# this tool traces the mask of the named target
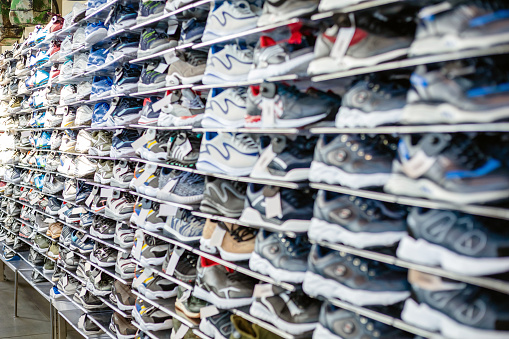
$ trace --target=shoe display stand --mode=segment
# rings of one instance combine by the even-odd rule
[[[361,157],[365,155],[361,140],[365,134],[385,147],[394,146],[393,155],[404,137],[429,134],[466,135],[473,140],[480,135],[502,143],[504,133],[509,133],[509,122],[449,123],[448,124],[405,125],[337,128],[333,121],[319,121],[300,127],[204,127],[198,121],[184,126],[159,126],[158,123],[145,124],[142,122],[122,124],[115,113],[124,98],[129,104],[140,106],[144,98],[143,115],[158,102],[150,102],[156,98],[166,99],[174,93],[191,89],[197,98],[168,101],[168,105],[180,105],[190,111],[192,108],[188,101],[206,98],[210,90],[236,88],[249,90],[250,86],[297,85],[299,88],[317,88],[316,105],[320,100],[339,100],[327,91],[346,85],[350,79],[373,77],[386,71],[409,76],[418,66],[509,55],[509,44],[484,46],[445,53],[405,58],[326,74],[284,74],[263,79],[203,84],[201,82],[164,86],[151,90],[120,91],[124,80],[121,71],[130,67],[143,66],[142,75],[152,62],[157,66],[165,65],[162,73],[185,51],[209,52],[209,59],[214,47],[230,43],[241,45],[245,41],[254,41],[264,34],[278,34],[289,27],[310,27],[316,35],[340,21],[352,20],[352,17],[385,13],[384,10],[405,2],[396,0],[351,1],[352,5],[330,11],[316,11],[203,42],[199,39],[188,43],[183,37],[177,45],[139,57],[137,52],[124,54],[119,46],[132,37],[142,41],[145,30],[158,25],[176,24],[181,35],[195,11],[212,12],[214,0],[174,1],[176,9],[167,10],[148,19],[122,23],[121,6],[140,6],[137,1],[115,0],[85,10],[78,7],[65,17],[63,28],[51,33],[39,27],[27,41],[2,55],[0,149],[3,165],[0,208],[0,258],[15,274],[15,290],[19,275],[50,303],[52,338],[65,338],[64,320],[86,338],[214,338],[206,329],[216,331],[215,338],[222,338],[208,320],[226,309],[254,334],[241,334],[237,323],[231,324],[231,338],[256,338],[262,331],[268,338],[339,338],[324,319],[338,310],[347,310],[351,326],[358,326],[368,339],[387,336],[455,339],[462,335],[446,334],[445,324],[417,324],[404,320],[401,314],[410,308],[410,287],[402,292],[408,295],[393,302],[379,304],[354,300],[362,291],[348,286],[343,299],[335,295],[333,278],[319,277],[331,284],[313,288],[316,295],[306,294],[306,279],[313,275],[309,268],[303,283],[291,282],[292,268],[263,266],[281,273],[260,273],[248,260],[228,261],[189,234],[174,235],[211,224],[218,225],[209,240],[221,254],[221,242],[227,233],[241,247],[256,237],[256,245],[264,238],[256,234],[273,232],[289,244],[283,246],[303,246],[306,252],[288,256],[309,257],[308,265],[312,265],[312,254],[333,253],[349,262],[337,268],[355,271],[367,281],[377,279],[371,277],[393,272],[410,272],[405,283],[412,286],[417,278],[409,278],[413,274],[425,274],[458,285],[479,287],[480,293],[509,296],[509,281],[497,274],[476,274],[418,263],[400,257],[396,249],[399,240],[389,245],[366,246],[307,234],[326,207],[318,205],[319,194],[351,197],[351,209],[378,223],[387,214],[387,219],[397,219],[386,206],[397,206],[398,213],[405,213],[405,219],[411,209],[462,212],[470,218],[491,218],[493,225],[509,221],[507,204],[486,202],[461,203],[453,199],[428,199],[419,194],[394,194],[378,185],[374,188],[356,183],[353,185],[332,184],[334,178],[312,179],[314,168],[308,169],[310,180],[261,179],[255,175],[239,176],[195,165],[199,157],[189,164],[169,158],[179,134],[184,135],[189,147],[185,156],[192,152],[202,155],[205,138],[230,133],[242,146],[252,141],[260,151],[260,160],[267,154],[267,140],[283,139],[290,144],[307,137],[306,142],[314,146],[319,138],[345,136],[345,149],[354,144],[362,150],[352,150]],[[299,330],[305,321],[287,322],[277,314],[255,316],[257,309],[249,304],[238,307],[222,307],[219,304],[208,303],[204,314],[189,318],[183,310],[192,300],[199,304],[197,282],[208,261],[224,270],[223,275],[233,285],[237,281],[253,286],[252,305],[260,305],[274,295],[280,295],[286,308],[278,312],[289,312],[292,317],[311,312],[318,299],[322,303],[319,320],[317,312],[314,327],[306,331]],[[265,217],[259,211],[260,220],[243,213],[241,217],[227,217],[218,210],[215,214],[191,197],[192,193],[182,193],[177,199],[162,199],[146,190],[151,187],[149,175],[162,178],[164,170],[172,173],[168,183],[176,177],[190,182],[178,182],[183,192],[191,192],[198,180],[205,188],[198,195],[207,195],[207,187],[214,179],[245,187],[263,186]],[[98,163],[105,164],[110,160],[115,168],[123,164],[135,174],[123,187],[102,183],[87,166],[95,166],[99,174]],[[93,45],[68,38],[91,23],[109,21],[110,26],[119,25]],[[64,70],[69,61],[77,64],[79,56],[104,47],[114,57],[92,70],[83,69]],[[98,132],[110,133],[111,152],[102,150],[105,155],[94,155],[99,147],[92,142],[78,153],[76,137],[82,130],[97,136]],[[305,232],[298,228],[303,220],[298,220],[294,227],[283,228],[283,214],[309,207],[315,198],[313,221],[306,220]],[[173,285],[176,292],[170,298],[153,298],[147,292],[150,280],[161,279]],[[159,228],[155,231],[145,226],[149,213],[171,225],[175,234]],[[195,271],[193,279],[181,279],[174,271],[186,255],[194,259],[184,270]],[[66,121],[71,112],[88,105],[95,110],[83,125],[77,118]],[[168,160],[153,161],[149,144],[165,144]],[[62,125],[47,127],[45,113],[56,117],[55,111],[65,108]],[[35,59],[29,74],[12,66],[30,55]],[[62,43],[58,57],[48,55],[37,61],[41,52],[58,45],[51,42],[58,41]],[[121,293],[111,286],[128,286],[131,304],[120,304]],[[51,89],[57,87],[74,99],[50,100]],[[9,88],[16,78],[28,86],[25,92]],[[63,290],[62,276],[75,282],[72,292]],[[61,147],[50,142],[50,135],[64,134]],[[52,235],[44,226],[59,224],[60,236]],[[48,186],[66,182],[55,194],[46,193]],[[99,106],[106,102],[108,112],[95,118]],[[99,230],[99,223],[113,225],[117,231]],[[367,152],[378,152],[380,145],[373,143],[366,146]],[[47,170],[50,158],[59,159],[60,165]],[[67,39],[73,48],[62,56],[64,42]],[[254,210],[254,202],[246,198],[245,210]],[[147,255],[155,255],[157,265],[149,265]],[[32,101],[24,106],[18,99],[33,96]],[[100,77],[111,77],[104,90]],[[373,206],[378,209],[367,217],[363,214]],[[147,253],[167,248],[164,255]],[[14,314],[17,314],[17,292],[15,293]],[[231,305],[234,297],[220,300]],[[418,5],[408,0],[416,14]],[[119,240],[123,231],[130,240]],[[166,144],[158,138],[164,133]],[[261,111],[270,109],[258,104]],[[51,203],[61,207],[52,210]],[[290,206],[288,212],[280,206]]]

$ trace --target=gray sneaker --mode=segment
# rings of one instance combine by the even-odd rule
[[[313,218],[308,233],[309,238],[316,241],[325,241],[333,243],[340,243],[359,248],[365,248],[375,246],[389,247],[399,242],[407,233],[406,221],[407,209],[399,205],[384,203],[379,201],[367,199],[320,190],[315,201]]]
[[[370,305],[390,305],[400,302],[410,296],[410,288],[407,278],[407,271],[397,267],[372,260],[354,256],[343,252],[339,252],[314,244],[308,257],[308,267],[303,284],[303,291],[313,297],[321,296],[328,299],[337,298],[359,306]]]
[[[253,300],[253,293],[257,280],[236,271],[233,271],[213,261],[200,256],[197,267],[197,276],[194,288],[193,295],[198,298],[213,304],[222,309],[227,309],[236,308],[252,304]]]
[[[68,274],[65,274],[59,279],[57,287],[62,293],[68,296],[73,295],[76,291],[80,283],[77,279]]]
[[[383,144],[383,140],[379,136],[371,137],[364,135],[345,134],[343,135],[321,135],[317,143],[309,176],[310,182],[324,182],[330,184],[337,184],[355,189],[365,187],[382,186],[388,181],[391,174],[392,166],[392,162],[394,158],[394,150]]]
[[[205,223],[205,219],[192,215],[191,212],[183,209],[179,209],[174,217],[168,218],[164,226],[163,230],[163,234],[168,237],[172,238],[184,243],[194,243],[200,241],[203,231]]]
[[[170,329],[174,326],[173,325],[172,316],[147,303],[145,303],[146,306],[142,308],[140,312],[138,312],[136,306],[133,310],[133,315],[135,319],[139,324],[140,328],[145,331],[158,331]]]
[[[490,2],[477,2],[470,1],[466,2],[462,2],[445,10],[441,10],[437,14],[435,6],[424,7],[419,14],[420,21],[418,25],[414,41],[411,46],[409,54],[413,55],[438,54],[457,51],[467,49],[482,49],[495,45],[507,43],[509,38],[509,20],[506,15],[501,15],[505,6],[494,5]],[[430,12],[435,11],[432,15],[425,14]]]
[[[270,116],[274,117],[273,121],[261,120],[262,127],[271,128],[295,128],[302,127],[317,122],[338,111],[340,104],[339,97],[335,100],[325,100],[317,96],[302,92],[295,87],[282,84],[268,83],[263,83],[260,87],[262,98],[262,116],[266,113]],[[270,113],[268,107],[272,107]]]
[[[505,167],[499,161],[484,154],[476,143],[466,134],[427,134],[422,136],[412,135],[401,136],[398,148],[398,158],[394,162],[393,174],[384,186],[385,191],[392,194],[421,197],[446,201],[459,204],[485,203],[509,198],[509,170]]]
[[[294,335],[298,335],[313,331],[318,323],[321,301],[309,297],[300,290],[295,292],[284,292],[280,294],[268,297],[257,298],[251,306],[249,311],[251,315],[271,323],[278,328],[286,332]]]
[[[168,250],[168,243],[165,241],[145,234],[145,239],[143,247],[141,253],[140,262],[144,267],[149,266],[157,266],[162,265]]]
[[[288,1],[266,0],[263,5],[263,11],[257,23],[259,27],[279,22],[308,15],[314,12],[318,8],[319,0],[304,0]]]
[[[337,307],[327,301],[322,304],[320,312],[318,325],[313,333],[313,339],[334,338],[349,338],[378,339],[402,339],[406,338],[409,339],[413,337],[410,333],[405,332],[394,327],[365,317],[353,312],[348,311]]]
[[[412,88],[408,91],[407,102],[400,123],[407,124],[476,123],[487,123],[505,119],[509,117],[509,96],[505,91],[484,92],[480,90],[486,86],[500,86],[503,81],[504,75],[499,79],[497,74],[505,73],[492,64],[493,60],[480,59],[475,62],[451,62],[442,67],[420,66],[416,68],[411,77]],[[475,96],[471,94],[479,90]]]
[[[177,290],[178,286],[173,282],[166,279],[156,274],[147,284],[143,283],[140,285],[138,287],[139,292],[149,299],[155,300],[158,299],[166,299],[174,297],[177,295]]]
[[[178,175],[170,179],[170,177],[165,177],[161,176],[159,182],[159,189],[156,195],[158,199],[184,204],[198,204],[203,199],[204,183],[204,179],[202,175],[195,174],[188,172],[183,172]],[[172,180],[176,183],[173,185],[169,185],[168,182]],[[163,181],[168,178],[170,180]]]
[[[284,233],[271,233],[261,229],[256,237],[255,248],[249,261],[249,268],[253,270],[269,276],[277,281],[282,281],[294,283],[302,283],[307,269],[307,263],[308,255],[311,245],[305,234],[299,234],[294,238],[286,236]]]
[[[207,176],[205,180],[205,188],[203,198],[200,205],[200,212],[218,215],[222,215],[231,218],[239,218],[244,208],[244,203],[246,195],[246,184],[238,181],[233,181]]]

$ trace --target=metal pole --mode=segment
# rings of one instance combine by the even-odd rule
[[[0,260],[0,282],[4,282],[5,280],[5,276],[4,272],[5,266],[4,262]]]
[[[16,269],[14,272],[15,276],[14,277],[14,317],[18,317],[17,311],[18,299],[18,272]]]
[[[54,335],[55,333],[54,313],[54,310],[51,299],[50,300],[49,304],[50,310],[49,308],[50,314],[50,318],[51,330],[51,334],[50,339],[54,339],[55,337]]]
[[[62,316],[58,315],[58,339],[66,339],[67,335],[66,328],[66,322],[64,318]]]

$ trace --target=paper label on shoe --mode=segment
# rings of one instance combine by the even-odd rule
[[[171,256],[166,270],[166,274],[173,276],[176,266],[181,256],[184,252],[184,248],[179,247],[174,249]]]
[[[424,8],[418,13],[418,17],[420,18],[424,18],[432,16],[437,14],[451,9],[452,7],[451,3],[444,1],[444,2],[434,5],[428,6]]]
[[[178,182],[179,180],[174,178],[172,179],[170,179],[161,190],[163,192],[171,192]]]
[[[256,298],[269,297],[274,296],[273,288],[272,284],[258,284],[254,286],[253,296]]]
[[[78,328],[83,329],[84,327],[85,322],[87,315],[88,314],[82,314],[82,316],[80,316],[78,323]]]
[[[91,263],[87,261],[84,266],[85,273],[89,272],[91,269]]]
[[[269,128],[274,127],[275,123],[275,108],[276,110],[274,99],[262,98],[261,109],[261,117],[262,127]]]
[[[181,339],[185,336],[189,329],[189,327],[183,324],[182,323],[176,334],[175,335],[174,339]]]
[[[148,268],[144,268],[143,272],[138,278],[133,281],[132,287],[135,288],[136,288],[142,284],[147,278],[151,276],[153,272],[152,269]]]
[[[86,294],[87,290],[85,287],[82,287],[81,291],[80,292],[79,296],[82,297]]]
[[[188,300],[191,295],[191,290],[186,290],[183,294],[181,298],[179,299],[182,303]]]
[[[190,142],[188,138],[185,143],[181,146],[182,154],[182,156],[185,156],[189,154],[192,150],[192,144],[191,146]]]
[[[113,105],[111,105],[109,109],[106,113],[102,119],[104,121],[108,120],[111,116],[112,114],[115,110],[117,106]]]
[[[136,224],[139,225],[143,223],[146,219],[150,211],[149,209],[142,209],[136,220]]]
[[[261,173],[268,172],[267,167],[270,163],[276,156],[276,153],[273,152],[273,147],[271,143],[264,151],[263,151],[258,160],[255,164],[253,168],[252,173]]]
[[[171,216],[175,216],[178,209],[178,207],[173,205],[167,204],[161,204],[159,208],[159,216],[167,216],[165,217]]]
[[[136,242],[134,246],[133,258],[137,260],[138,261],[140,260],[141,252],[143,244],[143,238],[139,238],[135,240],[137,241]]]
[[[221,227],[217,226],[216,226],[211,237],[210,244],[210,246],[216,247],[220,247],[222,244],[225,234],[226,234],[226,230]]]
[[[94,283],[97,284],[98,284],[102,277],[102,272],[100,272],[94,279]]]
[[[163,74],[165,73],[169,65],[165,63],[162,63],[162,62],[153,70],[158,73]]]
[[[73,209],[73,213],[77,213],[81,214],[85,212],[85,210],[81,207],[77,208],[75,208]]]
[[[345,55],[354,35],[355,31],[355,27],[342,27],[339,31],[337,36],[336,41],[333,46],[331,51],[330,56],[336,59],[342,59]]]
[[[155,140],[156,136],[156,129],[148,129],[145,134],[146,140],[149,141]]]
[[[144,146],[147,142],[146,135],[144,134],[138,139],[134,141],[131,145],[133,148],[135,150]]]
[[[179,27],[179,25],[177,24],[169,24],[168,27],[167,31],[167,35],[174,35]]]
[[[108,198],[112,197],[114,190],[113,188],[101,188],[100,195],[102,197]]]
[[[429,157],[423,150],[419,150],[410,160],[406,162],[401,166],[401,170],[409,177],[415,179],[419,177],[425,173],[435,164],[436,158]]]
[[[92,203],[94,198],[98,192],[98,188],[96,185],[92,190],[91,194],[88,197],[85,202],[85,205],[89,207],[90,207]]]
[[[219,314],[219,311],[216,306],[212,305],[210,305],[200,309],[200,318],[203,319]]]
[[[160,100],[152,104],[152,109],[156,112],[160,111],[164,106],[171,105],[173,98],[174,97],[170,94],[171,95],[166,95]]]
[[[66,259],[71,259],[74,255],[75,254],[71,251],[66,254]]]
[[[173,50],[166,54],[164,54],[164,57],[166,64],[170,65],[175,62],[180,60],[178,56],[177,57],[176,52],[177,51]]]
[[[31,133],[30,131],[21,131],[21,138],[28,137],[32,134]]]
[[[157,168],[157,166],[151,164],[147,164],[144,169],[144,172],[137,178],[135,182],[135,186],[138,186],[143,184],[152,174],[156,172]]]
[[[280,192],[277,192],[274,196],[270,197],[265,197],[265,200],[266,218],[271,218],[275,217],[282,218],[282,208],[281,201]]]

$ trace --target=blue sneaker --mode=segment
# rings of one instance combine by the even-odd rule
[[[96,69],[100,68],[105,64],[106,64],[109,53],[108,49],[99,48],[91,51],[88,57],[88,61],[87,63],[86,70],[87,72],[96,70]]]
[[[94,13],[102,6],[107,3],[107,0],[88,0],[87,3],[86,16],[88,16]]]
[[[135,156],[135,151],[133,147],[132,148],[132,143],[137,140],[140,136],[138,131],[132,130],[123,130],[121,134],[117,135],[112,138],[112,144],[110,152],[110,156],[114,158],[118,158],[131,156]]]
[[[100,103],[95,104],[94,109],[92,116],[92,121],[91,126],[94,127],[98,127],[105,126],[106,122],[108,121],[104,119],[104,118],[106,114],[109,110],[110,109],[110,105],[108,103],[104,102],[100,102]]]
[[[197,18],[192,18],[192,19],[182,24],[182,29],[180,38],[179,45],[182,45],[190,43],[196,43],[200,42],[204,32],[205,26],[205,22],[201,22],[195,19]]]
[[[372,305],[392,305],[407,299],[410,295],[410,285],[407,279],[407,270],[390,265],[326,248],[315,244],[311,249],[308,260],[308,270],[304,278],[303,287],[304,292],[313,297],[321,296],[327,299],[337,298],[359,306]]]
[[[115,109],[111,115],[113,123],[113,126],[119,126],[128,125],[137,122],[140,116],[140,113],[142,109],[142,102],[140,99],[130,98],[114,98],[112,101],[112,105],[114,105]]]
[[[99,22],[94,22],[88,23],[86,28],[85,31],[86,36],[85,40],[88,45],[92,45],[106,38],[107,36],[107,29],[103,21],[97,21]]]
[[[308,230],[313,214],[313,203],[314,199],[313,194],[305,191],[282,188],[271,189],[267,186],[256,184],[249,184],[246,193],[246,207],[243,211],[240,220],[254,225],[264,226],[282,231],[305,232]],[[274,196],[279,193],[281,204],[281,215],[268,218],[266,216],[266,209],[267,199]]]
[[[133,5],[123,5],[117,4],[117,6],[112,10],[112,14],[108,29],[108,36],[111,36],[126,28],[130,27],[136,24],[136,19],[138,15],[137,11]]]
[[[35,64],[38,66],[40,66],[44,64],[49,61],[49,50],[39,50],[35,59]]]
[[[159,64],[158,62],[151,62],[145,64],[141,73],[138,84],[138,91],[141,92],[146,91],[150,91],[165,87],[166,83],[166,73],[161,73],[156,70]]]
[[[111,94],[111,88],[113,84],[113,82],[111,78],[106,76],[94,76],[92,85],[92,89],[90,97],[91,100],[93,100],[108,96]]]
[[[150,56],[152,54],[177,46],[178,41],[176,37],[170,37],[165,33],[156,28],[148,28],[143,30],[140,39],[139,45],[139,49],[137,53],[138,58]]]
[[[34,185],[37,189],[42,190],[44,186],[45,173],[41,173],[33,178]]]
[[[142,72],[142,68],[137,65],[126,63],[116,69],[115,74],[114,84],[112,90],[112,95],[136,92],[138,88],[138,81]]]
[[[199,242],[202,236],[205,223],[205,219],[197,217],[191,214],[191,212],[183,209],[179,209],[176,214],[176,215],[172,217],[168,217],[167,221],[163,229],[163,234],[168,237],[187,244],[195,243]]]
[[[92,252],[95,243],[94,243],[93,239],[89,238],[88,234],[85,234],[78,231],[74,231],[72,236],[71,239],[70,249],[73,250],[79,250],[80,253],[84,254]]]
[[[150,98],[145,98],[143,103],[143,107],[141,111],[141,115],[138,121],[138,124],[143,125],[156,125],[158,121],[160,114],[161,111],[155,111],[153,110],[152,105],[156,102],[160,100],[160,98],[156,97],[148,97]]]
[[[112,64],[113,67],[117,66],[117,63],[120,63],[124,57],[134,54],[138,51],[138,47],[140,38],[137,36],[130,35],[128,36],[124,36],[116,38],[111,45],[109,49],[110,51],[108,55],[106,63],[109,65]]]
[[[140,3],[140,6],[136,20],[136,23],[139,24],[156,18],[164,14],[165,1],[144,1]]]
[[[51,148],[50,147],[50,145],[51,133],[47,131],[44,131],[41,135],[38,140],[38,148],[47,149]]]

